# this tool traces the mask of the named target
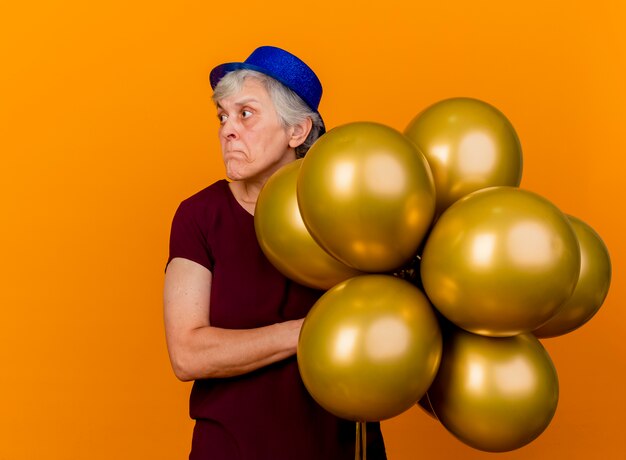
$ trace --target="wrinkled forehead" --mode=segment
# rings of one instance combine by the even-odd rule
[[[274,108],[274,104],[265,86],[261,82],[250,80],[246,80],[239,90],[235,90],[215,101],[216,105],[218,109],[237,108],[245,106],[250,106],[262,108]]]

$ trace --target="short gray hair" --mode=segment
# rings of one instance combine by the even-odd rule
[[[215,86],[212,98],[216,105],[221,99],[231,96],[241,90],[246,78],[254,78],[264,85],[269,94],[281,122],[285,128],[291,127],[301,123],[309,117],[312,122],[312,128],[305,141],[295,149],[297,158],[303,158],[308,150],[324,131],[323,122],[319,114],[311,110],[309,106],[293,91],[275,79],[259,72],[247,69],[241,69],[227,73]]]

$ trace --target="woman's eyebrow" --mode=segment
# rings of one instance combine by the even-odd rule
[[[238,106],[243,106],[247,105],[251,103],[255,103],[260,104],[259,100],[253,97],[249,97],[251,98],[246,98],[239,101],[234,102],[233,105]],[[216,105],[217,109],[224,109],[224,107],[219,103],[221,102],[217,102]]]
[[[252,97],[250,98],[246,98],[239,101],[236,101],[234,104],[238,106],[248,105],[249,103],[254,102],[259,103],[258,99]]]

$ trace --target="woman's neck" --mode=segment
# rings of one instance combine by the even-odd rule
[[[243,208],[251,214],[254,215],[256,204],[260,191],[264,184],[259,182],[237,181],[229,182],[229,186],[235,198]]]

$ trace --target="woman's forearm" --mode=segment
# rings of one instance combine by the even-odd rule
[[[208,326],[200,327],[190,331],[175,344],[171,343],[169,347],[174,371],[179,379],[185,381],[207,378],[229,377],[244,374],[291,356],[296,352],[297,342],[302,320],[294,320],[259,328],[243,330],[224,329]]]

